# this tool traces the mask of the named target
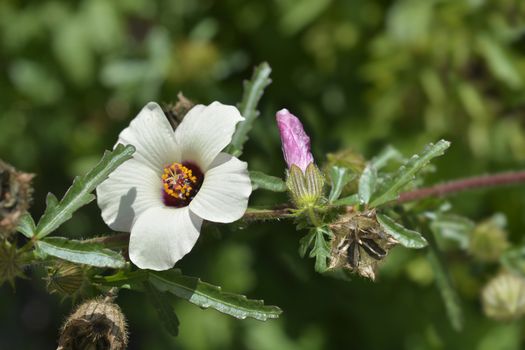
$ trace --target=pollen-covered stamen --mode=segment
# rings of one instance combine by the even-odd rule
[[[188,205],[195,196],[200,188],[204,177],[202,171],[195,165],[191,163],[173,163],[170,165],[165,167],[162,176],[161,175],[163,186],[163,198],[165,205],[177,207],[182,207]]]

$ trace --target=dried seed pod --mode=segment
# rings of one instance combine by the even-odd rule
[[[75,350],[79,349],[108,350],[122,350],[126,349],[128,340],[127,326],[125,318],[118,305],[115,304],[102,298],[96,298],[85,302],[79,306],[76,310],[66,321],[62,328],[59,340],[59,345],[57,350]]]
[[[372,210],[363,212],[351,212],[343,214],[334,222],[329,226],[335,234],[332,244],[329,269],[345,268],[362,276],[374,280],[378,265],[387,255],[389,251],[397,242],[396,240],[384,232],[376,219],[375,211]]]
[[[174,105],[171,103],[163,107],[163,110],[171,124],[174,130],[178,126],[183,119],[186,114],[193,108],[195,104],[190,100],[185,97],[180,91],[177,96],[178,100]]]
[[[74,297],[82,293],[86,285],[87,280],[86,275],[86,270],[81,266],[63,261],[60,262],[48,267],[48,275],[45,279],[47,282],[47,289],[51,294],[55,293],[67,297]]]
[[[0,160],[0,238],[6,238],[16,231],[19,219],[22,215],[29,207],[31,199],[31,195],[33,190],[31,184],[34,175],[17,171],[15,168]]]
[[[488,317],[499,320],[510,320],[519,318],[525,315],[525,279],[519,276],[507,272],[503,272],[498,275],[488,282],[486,286],[483,288],[481,296],[484,312]]]

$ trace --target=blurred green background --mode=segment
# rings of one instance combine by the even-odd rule
[[[525,2],[518,0],[346,0],[247,0],[165,1],[137,0],[31,1],[0,1],[0,157],[22,170],[36,173],[33,215],[40,216],[47,191],[62,195],[76,174],[85,173],[115,141],[118,134],[147,101],[174,102],[179,91],[194,101],[207,104],[214,100],[233,105],[240,100],[243,80],[250,76],[253,66],[265,60],[273,67],[272,82],[260,104],[261,114],[242,155],[252,168],[279,176],[285,172],[273,113],[284,106],[303,119],[310,134],[316,159],[321,165],[327,153],[349,147],[369,158],[389,143],[410,155],[427,143],[443,137],[453,142],[448,154],[436,162],[437,171],[428,178],[429,182],[502,170],[523,168],[525,159]],[[479,301],[479,289],[485,281],[486,266],[473,263],[463,254],[451,254],[447,261],[465,309],[465,330],[459,333],[452,330],[423,253],[396,248],[389,257],[375,283],[355,277],[350,283],[315,274],[312,260],[300,259],[297,253],[299,233],[285,222],[276,224],[258,224],[232,232],[221,226],[218,231],[204,233],[195,249],[179,265],[187,274],[201,276],[204,280],[283,308],[281,319],[266,322],[239,320],[180,301],[174,306],[181,322],[179,338],[171,338],[161,327],[155,312],[143,295],[122,291],[118,301],[128,318],[131,335],[130,349],[414,349],[520,349],[524,330],[522,322],[498,323],[483,317]],[[55,349],[58,329],[72,305],[46,293],[38,274],[29,271],[30,279],[18,281],[15,292],[8,285],[0,288],[0,349]],[[450,199],[457,212],[479,221],[498,211],[507,215],[510,240],[521,243],[525,226],[525,188],[516,188],[470,193]],[[90,204],[59,230],[59,234],[83,238],[108,233],[95,203]],[[255,192],[252,204],[270,203],[287,198]]]

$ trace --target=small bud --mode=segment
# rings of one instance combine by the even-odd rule
[[[15,168],[0,160],[0,238],[6,238],[16,231],[19,219],[29,207],[31,199],[32,189],[31,182],[34,176],[33,174],[18,172]]]
[[[127,335],[127,326],[125,318],[118,305],[100,298],[96,298],[85,302],[79,306],[73,314],[69,316],[62,328],[60,336],[58,350],[91,349],[100,349],[123,350],[127,347],[128,336]]]
[[[377,221],[374,209],[363,212],[352,212],[341,215],[336,221],[329,225],[331,229],[335,234],[331,248],[329,269],[345,268],[364,277],[374,280],[379,263],[386,257],[389,251],[398,242],[389,235],[385,233]]]
[[[87,281],[85,269],[81,266],[63,261],[61,261],[49,267],[48,268],[48,275],[45,279],[47,282],[47,289],[52,294],[56,293],[65,297],[75,297],[81,294],[86,286]]]
[[[498,261],[502,253],[507,249],[509,245],[506,232],[501,228],[492,220],[489,220],[477,225],[470,235],[468,250],[472,256],[480,261],[487,262],[493,262]]]
[[[512,320],[522,317],[525,313],[525,279],[519,276],[507,272],[503,272],[498,275],[488,282],[482,291],[482,301],[484,313],[489,317],[498,320]]]
[[[7,281],[14,289],[14,282],[17,277],[22,278],[24,277],[23,268],[23,263],[20,252],[17,249],[16,245],[10,243],[6,240],[7,241],[0,242],[0,286],[4,284]]]
[[[304,173],[309,165],[315,162],[310,151],[310,138],[306,133],[299,119],[288,111],[287,109],[282,109],[276,113],[276,117],[282,143],[282,148],[285,160],[290,170],[294,164]]]

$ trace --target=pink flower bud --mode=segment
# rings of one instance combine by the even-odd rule
[[[303,126],[298,118],[292,114],[286,109],[282,109],[276,113],[276,118],[282,143],[282,148],[285,160],[289,168],[294,164],[300,168],[304,173],[309,164],[313,163],[313,157],[310,151],[310,138],[304,131]]]

